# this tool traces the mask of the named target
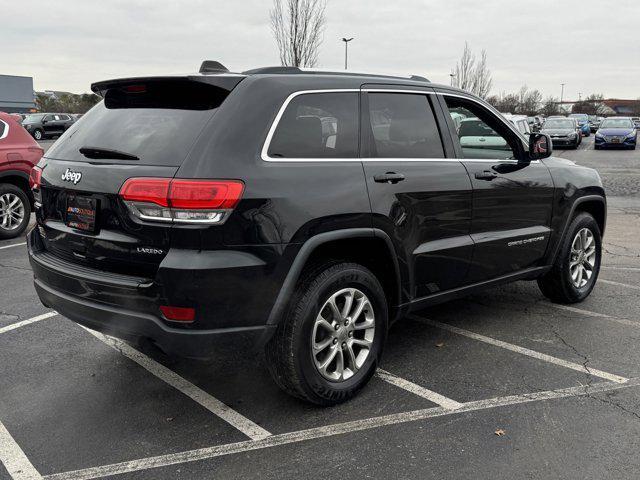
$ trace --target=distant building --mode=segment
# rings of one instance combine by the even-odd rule
[[[640,100],[610,99],[606,99],[601,102],[603,106],[602,110],[602,114],[606,116],[613,116],[617,115],[622,116],[635,116],[640,114]],[[572,113],[573,107],[577,102],[573,101],[565,101],[561,102],[555,102],[562,113],[567,114]]]
[[[623,115],[634,116],[640,114],[640,100],[607,99],[602,102],[609,108],[617,115]]]
[[[36,110],[36,105],[34,97],[33,82],[33,78],[21,76],[5,75],[0,74],[0,111],[11,113],[28,113]]]

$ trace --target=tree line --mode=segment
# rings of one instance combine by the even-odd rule
[[[58,96],[52,96],[40,93],[36,93],[36,103],[37,107],[40,112],[68,113],[81,114],[85,113],[102,99],[99,96],[91,93],[79,94],[61,94]]]

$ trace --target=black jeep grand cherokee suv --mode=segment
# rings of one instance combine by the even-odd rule
[[[543,293],[555,302],[579,302],[589,295],[598,277],[606,212],[605,194],[597,172],[560,158],[549,158],[552,142],[544,133],[525,138],[489,105],[466,92],[420,79],[337,73],[311,73],[292,68],[262,68],[236,75],[214,62],[205,63],[199,74],[103,81],[91,87],[105,99],[69,129],[47,153],[32,174],[37,206],[37,226],[28,234],[29,254],[41,302],[82,325],[128,340],[150,339],[166,351],[201,357],[220,346],[247,336],[263,347],[274,380],[289,393],[320,405],[334,404],[352,397],[371,377],[380,358],[389,324],[409,312],[489,286],[521,279],[537,280]],[[467,118],[477,126],[468,137],[458,133]]]

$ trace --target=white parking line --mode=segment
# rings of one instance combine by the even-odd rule
[[[45,480],[85,480],[162,467],[208,459],[227,455],[333,436],[426,419],[505,406],[587,395],[639,386],[640,378],[634,378],[623,384],[606,382],[563,389],[503,397],[463,403],[459,409],[452,410],[441,407],[436,407],[370,418],[275,435],[261,440],[240,442],[145,458],[85,469],[66,472],[45,476]]]
[[[151,373],[173,387],[228,423],[253,440],[258,440],[271,436],[271,433],[250,420],[179,375],[120,340],[83,327],[87,331],[103,342],[137,363]]]
[[[640,267],[632,267],[612,266],[601,266],[601,269],[612,270],[632,271],[640,271]]]
[[[612,318],[611,316],[604,314],[590,311],[566,305],[557,304],[551,303],[545,303],[544,305],[554,308],[580,314],[583,315],[600,318]]]
[[[571,362],[539,352],[522,347],[489,337],[466,330],[450,325],[414,315],[408,315],[409,317],[432,326],[446,330],[466,337],[502,348],[524,355],[554,364],[602,378],[617,383],[624,383],[628,381],[627,378],[588,367],[581,364]]]
[[[631,289],[640,290],[640,286],[636,285],[631,285],[627,284],[599,278],[598,281],[599,282],[603,283],[622,287]]]
[[[26,242],[21,242],[23,243],[12,244],[10,245],[0,246],[0,250],[6,249],[14,247],[26,245]]]
[[[544,303],[544,305],[557,309],[563,310],[575,313],[586,316],[605,319],[609,321],[615,322],[623,325],[638,328],[640,327],[640,322],[630,320],[623,318],[616,317],[600,313],[569,306],[550,303]]]
[[[376,373],[376,376],[388,383],[412,393],[441,406],[442,407],[448,410],[454,410],[459,408],[463,405],[456,401],[407,380],[399,377],[379,368]]]
[[[42,479],[42,477],[28,459],[24,452],[10,434],[1,421],[0,423],[0,461],[13,480],[31,480]]]
[[[15,329],[52,317],[58,315],[58,312],[53,311],[28,319],[11,324],[4,327],[0,328],[0,334],[2,334]]]

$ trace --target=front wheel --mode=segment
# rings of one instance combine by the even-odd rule
[[[599,272],[601,260],[601,234],[598,224],[590,214],[584,212],[577,215],[571,223],[565,237],[562,241],[556,260],[551,270],[538,280],[539,287],[545,296],[556,303],[576,303],[585,300],[594,288]]]
[[[381,355],[387,328],[387,305],[383,288],[373,273],[363,266],[355,263],[340,263],[332,265],[325,265],[307,272],[300,282],[286,317],[281,320],[273,337],[267,345],[266,350],[267,365],[274,380],[280,388],[292,395],[316,404],[325,406],[338,404],[352,398],[369,380],[374,373]]]

